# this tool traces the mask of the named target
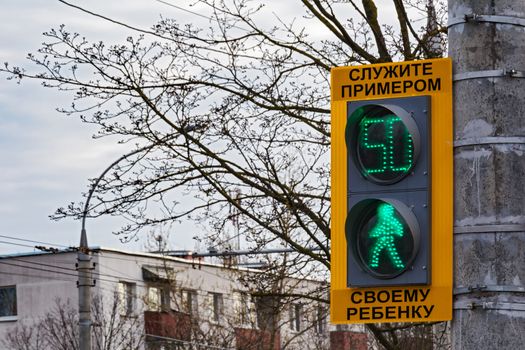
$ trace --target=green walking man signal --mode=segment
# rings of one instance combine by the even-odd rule
[[[395,215],[395,209],[391,204],[383,203],[378,206],[377,213],[377,224],[370,230],[369,235],[370,238],[376,238],[375,242],[371,249],[371,254],[369,266],[375,268],[379,267],[381,253],[385,250],[386,256],[390,257],[390,263],[394,265],[397,269],[404,269],[405,265],[400,257],[395,244],[395,238],[404,236],[403,226],[400,220],[397,219]]]

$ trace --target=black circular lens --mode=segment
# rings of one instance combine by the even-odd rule
[[[386,185],[398,182],[410,173],[414,166],[419,150],[419,133],[416,125],[409,113],[402,109],[381,105],[367,105],[354,111],[349,119],[351,133],[347,136],[354,140],[351,146],[354,151],[353,156],[362,175],[369,180],[375,183]]]
[[[419,248],[419,227],[414,215],[404,204],[394,200],[386,200],[377,199],[373,200],[366,200],[356,205],[349,214],[351,238],[353,244],[355,255],[362,268],[377,278],[394,278],[402,273],[411,266]]]

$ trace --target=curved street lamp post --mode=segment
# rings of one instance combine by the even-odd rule
[[[91,333],[92,329],[91,310],[91,304],[92,298],[91,289],[94,284],[92,277],[92,271],[94,268],[91,262],[91,258],[87,240],[87,233],[85,228],[85,224],[89,209],[89,204],[95,190],[108,171],[112,169],[117,164],[131,156],[150,149],[158,144],[154,144],[147,147],[140,148],[132,152],[125,154],[108,166],[95,181],[88,194],[82,213],[82,224],[80,242],[77,258],[78,282],[77,281],[78,291],[79,331],[79,350],[91,350]]]

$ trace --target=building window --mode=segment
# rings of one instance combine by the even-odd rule
[[[183,311],[188,314],[196,317],[198,314],[198,301],[197,292],[192,290],[182,290],[182,301]]]
[[[148,286],[147,302],[147,306],[149,311],[154,311],[158,312],[163,311],[167,311],[170,309],[170,305],[169,290],[166,288],[159,286]]]
[[[326,307],[319,305],[318,306],[316,311],[315,324],[315,329],[318,334],[322,334],[326,332],[327,323],[326,320],[327,315],[327,311]]]
[[[252,297],[247,293],[239,292],[235,293],[234,302],[234,312],[238,315],[238,319],[240,326],[244,326],[251,327],[255,328],[256,324],[256,315],[255,306],[253,302]]]
[[[212,319],[213,321],[218,323],[221,321],[223,314],[224,310],[223,303],[223,295],[219,293],[211,293],[211,295],[213,299],[213,312]]]
[[[301,329],[302,304],[292,304],[289,309],[290,313],[290,326],[291,330],[296,331],[300,331]]]
[[[279,299],[275,297],[269,296],[264,296],[255,298],[255,307],[257,319],[257,327],[262,330],[265,331],[275,332],[278,326],[279,310],[281,309],[281,305]]]
[[[149,288],[148,286],[147,302],[147,306],[149,311],[160,311],[161,307],[161,301],[160,290],[159,288],[150,286]]]
[[[5,287],[0,287],[0,318],[14,318],[17,314],[17,303],[16,286],[7,286]]]
[[[121,316],[129,316],[134,314],[135,306],[135,292],[136,288],[134,283],[124,282],[122,281],[118,283],[117,297],[118,299],[118,304],[119,312]]]

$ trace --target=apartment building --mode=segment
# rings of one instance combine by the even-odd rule
[[[362,327],[337,327],[330,325],[327,305],[319,300],[319,296],[327,297],[326,285],[313,280],[284,279],[266,279],[266,275],[260,270],[212,264],[201,259],[194,259],[189,255],[183,258],[94,247],[91,251],[93,267],[92,308],[94,350],[126,349],[137,350],[200,349],[276,350],[281,349],[367,349],[367,338]],[[45,342],[50,349],[59,347],[46,339],[54,335],[55,341],[70,342],[72,350],[76,347],[78,294],[76,264],[77,252],[68,250],[51,253],[35,253],[0,256],[0,344],[7,349],[17,342]]]

